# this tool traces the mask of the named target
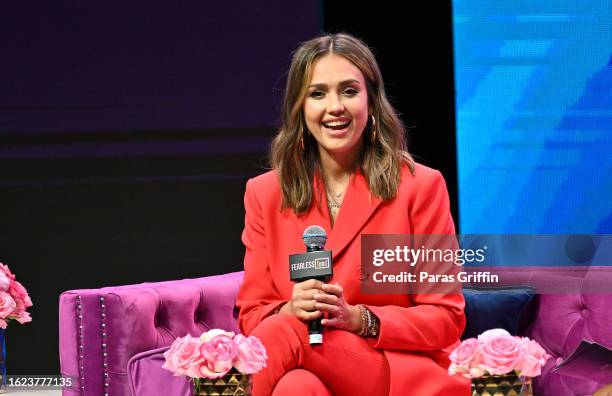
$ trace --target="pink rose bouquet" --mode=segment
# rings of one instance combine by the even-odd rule
[[[17,281],[15,276],[5,264],[0,263],[0,328],[6,329],[7,325],[7,321],[12,319],[17,321],[22,324],[32,321],[31,315],[25,310],[33,305],[27,291],[21,283]]]
[[[460,374],[470,378],[477,378],[486,374],[493,375],[500,375],[515,372],[518,376],[533,377],[540,375],[542,367],[550,357],[537,342],[525,337],[512,336],[504,329],[493,329],[484,332],[476,338],[470,338],[463,341],[450,355],[451,364],[448,370],[450,374]]]
[[[164,353],[165,361],[162,367],[171,371],[176,375],[183,375],[193,378],[196,390],[200,387],[200,379],[205,378],[214,379],[222,377],[234,368],[239,372],[245,374],[254,374],[266,366],[267,355],[264,347],[260,340],[253,336],[248,337],[219,329],[213,329],[204,333],[199,337],[193,337],[189,335],[175,339],[168,350]]]

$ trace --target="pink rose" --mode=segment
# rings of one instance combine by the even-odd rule
[[[10,279],[4,272],[0,271],[0,291],[8,291],[10,284],[11,280]]]
[[[16,304],[13,298],[7,293],[3,291],[0,291],[0,318],[5,319],[12,314],[15,310]],[[1,328],[6,328],[5,326]]]
[[[485,372],[482,366],[482,357],[478,340],[474,338],[470,338],[463,341],[458,347],[454,349],[450,356],[451,364],[448,370],[450,374],[461,374],[466,377],[471,378],[476,378],[482,376]]]
[[[236,345],[231,337],[225,334],[218,334],[208,341],[201,343],[198,349],[197,358],[193,361],[188,370],[187,375],[196,378],[210,378],[212,379],[221,377],[227,373],[232,367],[232,363],[238,352]]]
[[[479,347],[478,340],[474,338],[470,338],[465,340],[456,348],[453,351],[449,357],[452,363],[458,366],[470,366],[474,360],[478,357],[478,353]]]
[[[163,355],[165,359],[165,361],[162,366],[162,367],[171,371],[175,372],[176,368],[175,369],[173,357],[179,348],[181,343],[183,342],[183,338],[179,337],[174,340],[167,351],[165,351]]]
[[[496,338],[503,335],[508,336],[510,336],[510,333],[504,329],[497,328],[495,329],[491,329],[484,332],[478,336],[478,340],[481,344],[482,343],[486,342],[491,339]]]
[[[265,348],[259,339],[253,336],[247,337],[240,334],[235,336],[234,340],[237,346],[238,353],[234,361],[234,365],[239,372],[246,374],[253,374],[259,372],[264,367],[266,367],[267,354]]]
[[[209,342],[211,340],[215,337],[219,335],[224,335],[228,337],[233,338],[235,334],[234,332],[230,332],[220,329],[215,328],[201,334],[200,339],[203,343]]]
[[[24,309],[32,306],[33,305],[27,291],[20,282],[16,281],[11,281],[8,292],[14,299],[19,307]]]
[[[194,360],[199,357],[199,347],[201,344],[200,340],[189,335],[184,336],[186,337],[175,339],[169,350],[164,353],[165,360],[166,360],[162,367],[171,371],[176,375],[188,375],[187,372]]]
[[[32,321],[32,319],[29,313],[25,311],[21,312],[20,311],[19,315],[15,315],[14,318],[16,320],[21,324],[24,324]]]
[[[498,332],[500,331],[487,334],[488,332],[483,333],[479,338],[481,345],[483,363],[483,367],[491,374],[496,375],[509,373],[514,370],[517,362],[522,357],[521,342],[519,338],[509,335],[506,331]],[[480,339],[484,334],[483,340]]]
[[[23,324],[32,321],[30,314],[25,310],[32,305],[32,302],[25,288],[19,282],[15,280],[15,276],[6,265],[0,263],[0,328],[7,328],[7,319],[14,319]]]
[[[540,375],[542,367],[550,357],[542,347],[537,342],[524,337],[521,341],[522,358],[517,363],[516,369],[520,371],[520,375],[528,377],[534,377]]]
[[[15,279],[15,275],[10,271],[9,267],[2,263],[0,263],[0,271],[4,273],[9,279],[13,280]]]

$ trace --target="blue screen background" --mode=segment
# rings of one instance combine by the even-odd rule
[[[612,2],[608,0],[580,1],[525,1],[453,0],[453,18],[460,231],[466,233],[612,233]]]

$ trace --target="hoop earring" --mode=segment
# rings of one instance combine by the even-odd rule
[[[372,125],[371,132],[371,141],[373,144],[376,140],[376,122],[375,118],[373,114],[371,114]]]

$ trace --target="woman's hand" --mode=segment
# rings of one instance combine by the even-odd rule
[[[362,327],[362,322],[360,310],[357,306],[349,305],[345,300],[343,294],[343,288],[338,284],[323,284],[322,289],[324,293],[317,293],[313,296],[316,301],[315,308],[320,311],[329,313],[328,319],[322,319],[322,325],[344,329],[353,332],[359,332]]]
[[[303,321],[309,321],[320,317],[324,314],[317,309],[314,297],[317,294],[327,294],[323,289],[324,283],[318,280],[310,279],[302,282],[298,283],[293,286],[292,299],[284,305],[282,307],[279,312],[282,313],[292,315]]]

